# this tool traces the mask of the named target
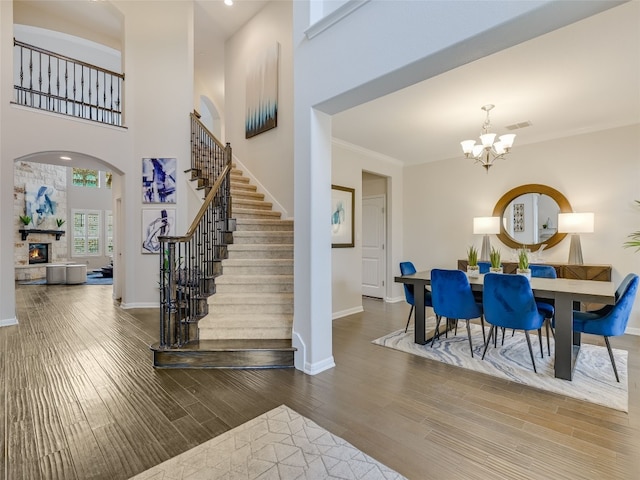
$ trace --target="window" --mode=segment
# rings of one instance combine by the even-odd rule
[[[113,255],[113,216],[112,211],[105,211],[105,226],[104,230],[105,240],[105,255]]]
[[[77,168],[73,168],[72,179],[73,177],[73,186],[86,187],[90,187],[95,188],[99,187],[99,175],[97,170]]]
[[[102,215],[100,211],[84,210],[72,210],[73,228],[73,234],[72,256],[96,256],[101,254]]]

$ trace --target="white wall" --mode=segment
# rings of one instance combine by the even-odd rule
[[[331,255],[329,230],[326,226],[330,214],[331,152],[331,124],[329,115],[378,97],[542,34],[611,6],[608,2],[574,2],[568,9],[565,2],[550,1],[530,2],[497,1],[489,2],[416,2],[412,1],[368,2],[310,40],[304,33],[310,28],[311,2],[297,1],[293,3],[294,86],[294,198],[296,215],[294,245],[294,343],[298,348],[295,367],[314,374],[333,365],[331,341],[331,311],[327,306],[326,295],[331,289],[331,274],[327,270]],[[465,40],[473,38],[473,49]]]
[[[292,27],[292,2],[270,2],[246,24],[244,28],[227,41],[225,56],[225,141],[230,142],[235,156],[249,172],[253,176],[258,179],[265,192],[275,199],[283,208],[284,217],[293,217],[294,210],[293,199],[293,157],[292,144],[294,123],[293,118],[293,58],[291,33]],[[276,42],[280,45],[278,106],[277,127],[245,140],[246,75],[248,66],[260,52]]]
[[[401,285],[394,282],[393,277],[399,274],[399,264],[402,255],[403,189],[403,165],[397,160],[338,141],[334,141],[332,151],[332,184],[355,188],[355,218],[354,248],[332,248],[331,278],[332,286],[332,317],[334,318],[362,310],[362,214],[363,170],[386,177],[386,186],[383,190],[387,196],[387,259],[385,284],[386,288],[385,300],[393,300],[402,295]]]
[[[640,125],[626,127],[513,148],[507,159],[496,163],[488,174],[480,167],[463,158],[450,159],[406,168],[404,174],[404,198],[405,212],[404,235],[404,255],[414,261],[418,270],[432,268],[456,268],[458,259],[464,258],[468,246],[473,244],[479,247],[482,239],[472,233],[472,217],[491,215],[495,204],[504,193],[522,184],[536,183],[550,186],[561,192],[570,202],[575,212],[595,212],[595,233],[580,235],[585,263],[611,264],[613,268],[613,279],[617,284],[628,272],[640,273],[640,254],[622,246],[628,234],[640,228],[640,209],[633,204],[640,194]],[[543,253],[547,261],[567,262],[570,240],[568,236],[559,244]],[[640,299],[636,304],[629,326],[640,335]],[[491,245],[501,248],[505,260],[510,257],[504,254],[510,250],[495,237],[491,236]]]
[[[122,217],[119,222],[122,257],[114,259],[117,277],[122,275],[120,285],[113,284],[116,292],[122,291],[122,306],[127,307],[157,306],[158,302],[157,282],[158,272],[158,256],[141,254],[141,209],[149,207],[142,204],[141,181],[141,159],[145,157],[174,157],[178,159],[177,234],[183,234],[190,219],[186,213],[188,189],[187,181],[183,173],[190,163],[189,113],[193,110],[193,5],[189,2],[139,2],[117,1],[116,5],[125,16],[124,71],[126,75],[124,109],[126,129],[99,125],[93,122],[41,112],[9,104],[13,94],[12,67],[12,2],[0,2],[0,169],[0,224],[13,226],[13,161],[43,152],[75,152],[114,171],[114,202],[122,201]],[[0,324],[10,323],[15,317],[15,288],[13,280],[13,228],[0,230]],[[150,8],[153,12],[153,22],[149,21]]]

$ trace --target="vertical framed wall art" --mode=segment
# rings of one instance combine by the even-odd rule
[[[331,206],[332,204],[331,217],[332,248],[345,248],[354,247],[354,211],[355,189],[347,187],[332,185],[331,188]]]
[[[160,253],[160,243],[158,239],[159,236],[176,236],[176,208],[170,208],[156,209],[142,209],[142,253]]]
[[[279,45],[278,42],[259,53],[248,67],[246,79],[246,102],[245,125],[245,138],[249,138],[269,130],[277,126],[278,98],[278,73]]]
[[[176,176],[177,162],[176,158],[142,158],[142,183],[143,203],[176,203]]]
[[[514,232],[524,232],[525,228],[524,229],[525,224],[524,213],[524,203],[517,203],[513,205],[513,218]]]

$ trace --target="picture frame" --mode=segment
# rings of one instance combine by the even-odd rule
[[[142,232],[142,240],[141,245],[142,253],[147,254],[156,254],[160,253],[160,243],[158,239],[159,236],[176,236],[176,208],[150,208],[148,209],[142,209],[142,220],[141,224]]]
[[[176,182],[177,162],[177,158],[142,158],[142,202],[146,204],[155,203],[176,203]]]
[[[278,79],[279,57],[279,43],[276,42],[257,54],[255,58],[249,63],[246,74],[245,138],[247,139],[277,127],[278,105]]]
[[[524,209],[524,203],[516,203],[513,207],[513,218],[514,232],[524,232],[525,228]]]
[[[354,247],[354,217],[355,189],[347,187],[335,185],[331,185],[331,220],[332,248],[350,248]]]

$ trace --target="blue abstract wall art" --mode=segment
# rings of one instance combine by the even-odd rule
[[[277,123],[278,99],[278,69],[279,45],[277,42],[272,46],[266,49],[257,56],[254,62],[250,64],[247,71],[246,84],[245,138],[249,138],[276,127]]]
[[[143,158],[142,167],[142,177],[143,203],[176,203],[176,176],[177,162],[175,158]]]

